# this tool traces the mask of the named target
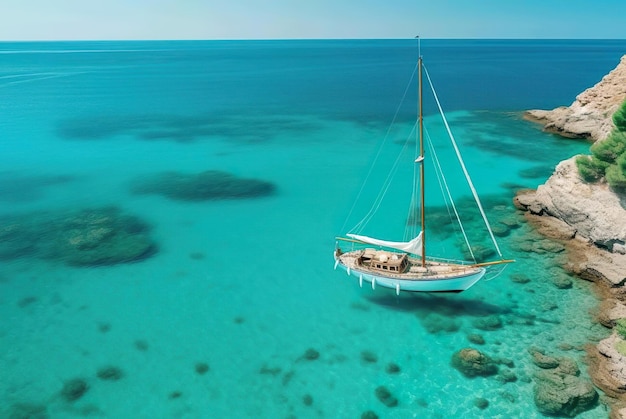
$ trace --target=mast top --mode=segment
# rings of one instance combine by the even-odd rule
[[[418,53],[418,57],[421,58],[421,39],[419,35],[418,35],[414,37],[417,39]]]

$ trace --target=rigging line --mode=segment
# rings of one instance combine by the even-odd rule
[[[432,81],[426,68],[424,67],[425,72],[435,100],[447,131],[456,154],[473,196],[482,216],[492,241],[499,256],[503,257],[490,226],[482,205],[465,165],[455,140],[442,109],[440,102],[434,88]]]
[[[345,231],[345,228],[355,208],[358,201],[362,194],[375,165],[379,158],[390,134],[392,127],[397,119],[401,107],[404,102],[418,68],[417,63],[406,86],[399,104],[396,109],[394,116],[388,128],[382,143],[378,150],[374,159],[357,195],[353,204],[347,216],[344,221],[341,231]],[[363,220],[357,224],[357,226],[362,223]]]
[[[441,191],[449,214],[448,200],[452,208],[466,245],[473,261],[476,262],[476,259],[467,235],[451,193],[434,146],[429,135],[427,133],[427,142],[436,168],[437,178],[439,182]]]
[[[363,219],[354,227],[349,231],[354,231],[359,230],[366,226],[378,210],[384,199],[391,185],[393,179],[398,169],[402,157],[405,153],[414,130],[414,127],[409,134],[393,165],[383,184],[383,186],[377,197],[369,211]]]
[[[411,240],[417,236],[418,226],[418,220],[416,210],[418,208],[422,210],[417,204],[418,203],[419,167],[418,163],[413,165],[412,192],[408,210],[406,226],[405,227],[404,240],[407,241]],[[419,142],[416,137],[415,142],[414,161],[419,155]],[[412,137],[413,133],[417,133],[418,121],[413,124],[413,128],[409,136]]]

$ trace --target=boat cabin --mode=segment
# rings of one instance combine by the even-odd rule
[[[407,255],[381,250],[371,249],[369,248],[364,250],[358,261],[360,265],[385,272],[396,273],[403,273],[406,271],[409,264]]]

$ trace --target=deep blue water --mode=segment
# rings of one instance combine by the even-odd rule
[[[533,365],[525,349],[536,344],[552,354],[577,358],[585,376],[582,346],[606,334],[587,314],[597,304],[589,284],[576,280],[572,289],[558,290],[550,279],[560,273],[557,253],[525,253],[520,245],[532,233],[526,224],[499,240],[505,254],[518,260],[503,276],[456,296],[395,296],[392,291],[363,289],[331,267],[334,238],[351,219],[345,220],[415,68],[416,40],[316,40],[308,41],[0,42],[0,317],[0,382],[0,417],[28,402],[46,410],[51,418],[93,416],[110,418],[299,417],[358,417],[369,409],[384,417],[541,417],[533,404]],[[588,150],[588,143],[553,137],[521,119],[522,110],[569,105],[580,92],[598,82],[626,52],[626,40],[422,40],[420,49],[480,194],[489,202],[515,216],[510,204],[515,188],[541,185],[559,161]],[[75,233],[53,228],[77,209],[114,207],[149,224],[156,251],[141,262],[79,268],[32,250]],[[272,184],[274,194],[244,198],[180,201],[166,195],[138,194],[136,186],[165,172],[194,173],[215,169]],[[492,356],[513,360],[517,381],[504,383],[494,378],[465,378],[450,366],[451,354],[470,344],[468,334],[481,333],[487,342],[479,348]],[[59,396],[65,382],[80,377],[89,389],[75,401]],[[414,119],[415,89],[410,88],[398,118],[401,128]],[[493,331],[477,330],[476,320],[497,314],[504,327]],[[400,400],[397,407],[386,407],[374,393],[383,384]],[[456,325],[450,332],[428,330],[434,315]],[[101,379],[97,372],[108,365],[124,371],[120,380]],[[16,218],[37,231],[26,238],[15,233]],[[606,417],[601,404],[580,417]],[[476,396],[489,400],[487,411],[474,407]],[[389,362],[401,367],[398,375],[385,372]],[[391,148],[405,137],[393,130]],[[516,274],[529,277],[528,284],[512,281]],[[443,129],[428,112],[435,133]],[[356,205],[355,218],[368,207]]]

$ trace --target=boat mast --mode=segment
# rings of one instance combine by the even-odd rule
[[[419,151],[419,156],[416,161],[420,163],[419,173],[420,181],[420,200],[421,222],[421,232],[422,236],[421,245],[422,267],[426,267],[425,225],[425,198],[424,177],[425,173],[424,160],[424,150],[423,127],[423,120],[422,81],[422,60],[421,51],[419,45],[420,40],[418,36],[418,101]]]

